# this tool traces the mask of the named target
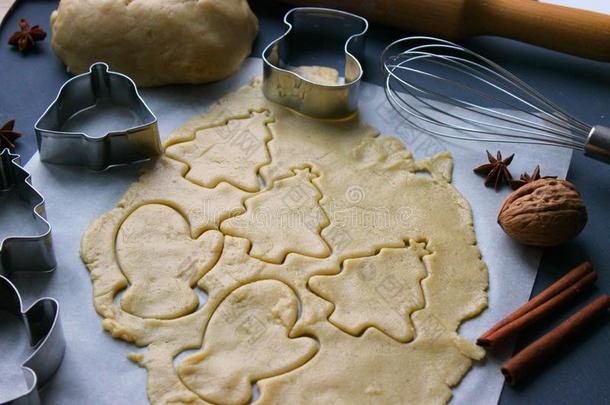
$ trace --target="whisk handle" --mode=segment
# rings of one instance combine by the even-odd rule
[[[610,164],[610,128],[599,125],[592,128],[585,144],[585,155]]]

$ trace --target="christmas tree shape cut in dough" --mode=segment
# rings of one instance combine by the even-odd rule
[[[318,350],[315,340],[307,337],[292,339],[287,336],[296,322],[298,311],[298,301],[292,289],[282,282],[274,280],[264,280],[244,285],[233,291],[219,306],[212,316],[204,336],[204,347],[202,351],[185,359],[178,367],[179,376],[188,388],[207,401],[221,405],[231,405],[246,404],[252,397],[252,383],[261,379],[279,375],[295,369],[309,360]]]
[[[207,231],[197,239],[191,239],[189,226],[185,219],[175,210],[165,205],[157,204],[142,205],[132,212],[120,226],[116,240],[116,253],[121,269],[131,284],[121,298],[121,308],[127,312],[142,318],[173,319],[188,314],[197,308],[199,301],[197,295],[192,289],[200,278],[216,263],[222,249],[222,234],[217,231]]]
[[[272,121],[267,112],[252,112],[249,118],[243,119],[231,119],[224,125],[208,127],[195,132],[194,139],[169,146],[166,150],[166,155],[187,164],[189,169],[184,178],[209,189],[215,187],[221,182],[227,182],[246,191],[254,192],[259,190],[258,169],[270,161],[266,143],[272,138],[266,124]]]
[[[287,177],[273,182],[271,188],[245,200],[246,212],[238,216],[225,220],[221,225],[222,232],[228,235],[243,237],[251,241],[252,245],[250,255],[261,260],[272,263],[281,263],[288,253],[297,253],[308,256],[322,258],[330,256],[330,250],[320,235],[321,229],[328,225],[328,220],[318,203],[321,198],[321,194],[311,181],[314,176],[308,168],[295,171],[293,176]]]
[[[401,342],[407,342],[413,339],[413,327],[409,316],[413,311],[424,307],[424,298],[420,283],[427,273],[420,257],[426,254],[425,245],[411,240],[409,248],[385,248],[374,256],[345,260],[342,271],[338,275],[313,277],[308,281],[312,291],[335,305],[335,309],[329,319],[335,325],[351,335],[358,336],[368,327],[374,327]]]

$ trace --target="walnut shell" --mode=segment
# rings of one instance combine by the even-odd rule
[[[514,239],[524,244],[533,246],[546,247],[558,245],[573,238],[581,232],[587,221],[587,212],[579,193],[573,184],[565,180],[549,179],[541,179],[524,185],[509,195],[502,204],[498,218],[498,223],[506,233]]]

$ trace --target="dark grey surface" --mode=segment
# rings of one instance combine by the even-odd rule
[[[508,40],[496,38],[479,38],[466,42],[468,46],[507,68],[571,113],[590,123],[610,125],[610,65],[567,56]],[[21,2],[0,29],[0,121],[17,118],[17,129],[24,133],[16,150],[26,162],[36,150],[33,124],[55,96],[60,86],[68,77],[62,64],[53,56],[49,37],[39,46],[39,51],[23,56],[6,45],[9,35],[16,30],[18,18],[23,17],[49,31],[49,16],[57,1],[30,0]],[[561,357],[530,382],[518,388],[505,386],[500,400],[500,404],[581,404],[610,404],[610,326],[606,323],[598,326],[567,348]],[[610,166],[597,162],[575,152],[567,178],[578,186],[587,205],[590,220],[583,233],[575,240],[560,247],[546,250],[539,269],[533,293],[541,291],[567,270],[586,259],[592,262],[599,275],[596,290],[578,303],[582,306],[600,293],[610,294]],[[273,2],[257,2],[253,7],[260,20],[261,30],[253,51],[253,56],[258,56],[266,44],[283,32],[282,15],[288,8]],[[365,80],[380,84],[382,77],[377,58],[384,45],[395,39],[408,34],[373,25],[367,35],[367,53],[364,62]],[[547,330],[574,311],[569,309],[563,316],[551,320],[546,326]],[[524,334],[519,341],[519,347],[535,338],[533,334]]]

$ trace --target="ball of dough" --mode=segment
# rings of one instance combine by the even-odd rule
[[[91,64],[101,61],[108,63],[111,69],[128,75],[140,86],[157,86],[172,83],[203,83],[222,79],[235,72],[251,51],[251,45],[258,31],[258,21],[245,0],[61,0],[58,9],[51,14],[52,47],[59,58],[66,64],[69,71],[76,74],[88,71]]]

